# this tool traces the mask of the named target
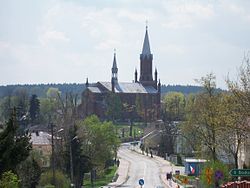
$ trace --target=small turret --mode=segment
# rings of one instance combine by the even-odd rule
[[[111,79],[111,85],[113,94],[115,91],[115,81],[113,77]]]
[[[158,93],[161,93],[161,83],[159,78],[158,87]]]
[[[86,79],[86,83],[85,84],[86,88],[89,86],[88,77]]]
[[[135,69],[135,83],[139,82],[138,81],[138,76],[137,69]]]
[[[158,73],[156,67],[155,70],[155,74],[154,72],[155,76],[155,89],[157,89],[157,77]]]

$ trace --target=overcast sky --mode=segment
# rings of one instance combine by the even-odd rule
[[[134,69],[139,67],[139,56],[142,50],[146,20],[148,20],[148,25],[150,45],[154,58],[152,67],[157,67],[162,84],[169,84],[196,85],[194,80],[212,72],[217,76],[217,87],[226,88],[224,80],[229,73],[232,78],[235,76],[237,68],[241,65],[243,57],[250,47],[250,1],[246,0],[199,0],[77,0],[73,1],[67,0],[0,0],[0,85],[14,84],[53,83],[84,83],[87,76],[90,82],[111,81],[111,70],[114,48],[117,50],[118,80],[124,82],[131,82],[134,78]]]

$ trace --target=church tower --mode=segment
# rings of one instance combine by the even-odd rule
[[[143,44],[142,52],[140,55],[140,78],[139,80],[142,85],[147,86],[151,86],[155,87],[155,83],[152,76],[152,66],[153,54],[151,54],[149,41],[148,30],[148,26],[146,26],[146,31]]]

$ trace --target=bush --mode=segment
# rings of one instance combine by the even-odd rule
[[[56,170],[55,173],[55,187],[58,188],[66,188],[70,187],[70,182],[69,178],[60,171]],[[53,174],[51,170],[49,171],[48,171],[42,174],[39,182],[39,185],[43,187],[46,186],[47,188],[51,188],[51,186],[53,183]]]
[[[18,188],[19,186],[19,182],[20,182],[17,175],[13,173],[11,172],[13,171],[6,171],[8,172],[4,172],[2,175],[2,177],[0,181],[0,188]]]
[[[229,175],[229,171],[227,166],[221,162],[220,161],[216,161],[214,162],[210,162],[206,163],[206,164],[203,169],[202,172],[201,176],[201,180],[204,186],[208,188],[212,188],[217,186],[223,183],[228,181]]]

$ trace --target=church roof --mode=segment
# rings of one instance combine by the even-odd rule
[[[150,55],[151,54],[149,40],[148,34],[148,30],[146,26],[146,31],[143,44],[142,54],[145,55]]]
[[[148,93],[153,94],[158,92],[154,87],[150,86],[143,86],[142,84],[138,83],[130,83],[120,82],[115,84],[115,93]],[[95,93],[104,93],[108,91],[112,92],[112,86],[111,82],[98,82],[98,83],[87,88],[92,92]]]
[[[99,87],[93,86],[87,88],[89,89],[89,90],[94,93],[102,93],[102,91]]]

